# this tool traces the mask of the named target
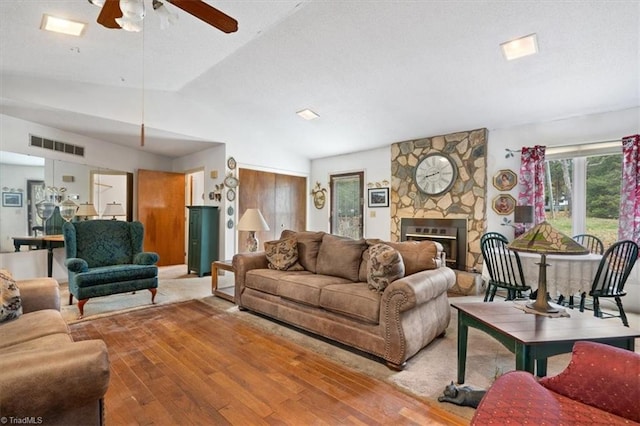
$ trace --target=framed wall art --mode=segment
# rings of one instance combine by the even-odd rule
[[[500,194],[494,198],[492,203],[492,207],[495,212],[500,215],[507,215],[512,214],[515,208],[516,202],[515,198],[508,194]]]
[[[23,202],[22,197],[22,193],[18,192],[2,192],[2,207],[22,207]]]
[[[516,186],[517,182],[517,176],[514,171],[506,169],[502,170],[499,170],[493,179],[493,183],[494,187],[500,191],[508,191],[512,189]]]
[[[389,207],[389,188],[369,188],[368,191],[368,207]]]

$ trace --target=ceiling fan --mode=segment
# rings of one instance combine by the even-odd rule
[[[237,31],[238,25],[236,20],[201,0],[163,0],[168,2],[199,19],[226,33],[231,33]],[[121,9],[121,0],[104,0],[97,22],[107,28],[118,29],[124,28],[117,21],[123,17],[123,7],[126,10],[129,5],[136,7],[141,7],[141,13],[139,17],[141,21],[144,15],[142,0],[123,0]],[[164,7],[160,1],[154,0],[154,9],[158,7]]]

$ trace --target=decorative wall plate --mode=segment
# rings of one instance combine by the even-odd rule
[[[230,174],[224,179],[224,183],[227,187],[232,188],[233,188],[237,187],[238,183],[239,183],[237,178],[234,176]]]
[[[228,189],[226,195],[227,200],[230,201],[234,201],[236,196],[235,190],[231,189]]]
[[[233,158],[235,157],[229,157],[227,161],[227,164],[228,168],[232,170],[236,168],[236,160]]]
[[[227,214],[231,216],[234,214],[234,208],[231,206],[230,205],[227,209]]]
[[[232,229],[234,225],[234,223],[233,219],[228,219],[227,223],[227,227],[228,229]]]

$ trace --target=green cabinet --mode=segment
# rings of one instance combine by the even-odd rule
[[[189,222],[188,273],[194,272],[200,277],[211,272],[211,263],[216,260],[219,260],[219,209],[215,206],[188,206],[189,212]]]

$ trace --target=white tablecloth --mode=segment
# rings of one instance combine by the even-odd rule
[[[579,293],[590,291],[602,256],[597,254],[589,254],[587,255],[546,255],[546,262],[548,265],[546,270],[547,280],[547,289],[550,296],[554,298],[563,295],[566,297]],[[534,289],[538,288],[539,265],[541,257],[540,254],[523,252],[519,252],[525,281],[529,285]]]

